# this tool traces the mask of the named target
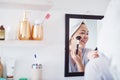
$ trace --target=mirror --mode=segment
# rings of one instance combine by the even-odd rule
[[[98,33],[101,27],[101,20],[103,17],[104,16],[94,15],[88,15],[72,14],[65,14],[65,77],[72,76],[84,76],[84,70],[85,66],[89,60],[87,57],[87,53],[92,50],[96,50],[95,49],[97,46],[97,39]]]

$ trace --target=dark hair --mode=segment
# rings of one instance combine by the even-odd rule
[[[85,24],[83,20],[81,24]]]

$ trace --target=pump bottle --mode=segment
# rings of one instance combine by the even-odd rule
[[[30,40],[31,38],[30,24],[30,23],[27,18],[26,16],[26,12],[24,12],[24,15],[23,20],[20,24],[19,27],[19,31],[18,36],[19,40]]]

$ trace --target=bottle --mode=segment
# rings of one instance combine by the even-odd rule
[[[31,79],[29,80],[42,80],[42,64],[39,63],[41,62],[39,62],[36,54],[34,54],[34,59],[35,61],[32,65],[31,75]]]
[[[0,28],[0,40],[5,40],[5,29],[3,25],[1,25]]]
[[[29,80],[26,78],[19,78],[19,80]]]
[[[7,59],[6,62],[6,76],[7,80],[14,80],[15,70],[16,60],[13,58],[11,57]]]
[[[30,24],[26,16],[26,12],[24,12],[24,14],[23,21],[20,23],[18,36],[19,40],[30,40],[31,38]]]
[[[31,76],[31,80],[42,80],[42,64],[32,64]]]
[[[3,78],[3,65],[1,61],[1,56],[0,58],[0,78]]]
[[[32,40],[42,40],[43,38],[43,27],[42,23],[38,22],[40,21],[35,21],[35,23],[32,27]]]

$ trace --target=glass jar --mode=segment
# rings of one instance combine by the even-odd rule
[[[43,40],[43,34],[44,36],[43,31],[43,27],[42,23],[36,22],[35,23],[32,27],[32,40]]]

